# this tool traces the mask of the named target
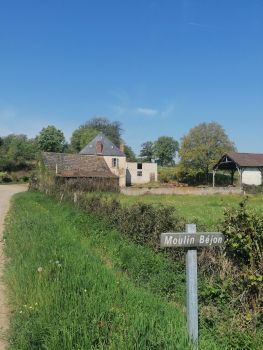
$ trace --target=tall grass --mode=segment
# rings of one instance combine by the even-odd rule
[[[185,277],[183,264],[170,260],[146,246],[139,246],[115,230],[109,228],[106,222],[91,214],[81,211],[66,203],[60,203],[39,193],[17,194],[11,210],[6,231],[7,252],[10,259],[7,270],[6,276],[10,292],[10,297],[14,310],[11,322],[11,349],[64,349],[143,349],[190,349],[187,338],[184,314]],[[201,311],[207,314],[200,318],[200,349],[212,350],[249,349],[262,349],[261,336],[237,332],[228,321],[228,309],[223,315],[225,319],[223,324],[216,307],[214,310],[208,300],[207,307],[203,306]],[[205,278],[200,278],[201,290],[205,290]],[[203,296],[203,305],[207,297]]]
[[[140,287],[125,273],[117,272],[106,257],[96,251],[105,244],[104,239],[105,235],[113,235],[112,243],[117,240],[117,233],[113,231],[108,232],[105,226],[97,221],[94,224],[91,216],[84,215],[66,205],[61,205],[39,194],[28,193],[17,196],[9,216],[5,237],[7,241],[7,253],[11,260],[8,264],[6,276],[10,292],[10,298],[14,310],[11,322],[11,342],[10,349],[52,349],[56,350],[89,349],[189,349],[183,313],[176,307],[171,305],[151,291],[154,287],[154,281],[149,289]],[[119,264],[123,272],[125,268],[120,259]],[[126,247],[126,257],[130,248],[127,242]]]

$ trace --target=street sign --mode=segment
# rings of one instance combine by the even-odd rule
[[[186,233],[162,233],[161,236],[161,247],[198,247],[213,246],[220,245],[224,242],[224,238],[223,234],[218,232],[213,232],[215,233],[200,233],[196,234]]]
[[[188,224],[186,227],[186,232],[182,233],[161,233],[161,247],[187,248],[186,259],[186,282],[187,286],[186,291],[187,293],[186,298],[187,320],[187,324],[189,337],[192,341],[195,350],[198,350],[198,300],[197,277],[197,247],[207,247],[222,245],[224,241],[224,234],[217,232],[196,233],[196,225],[192,224]]]

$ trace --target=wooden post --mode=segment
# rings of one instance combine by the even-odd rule
[[[194,249],[188,249],[186,255],[186,270],[187,300],[187,323],[189,336],[193,343],[195,350],[199,349],[198,348],[198,304],[197,281],[197,251],[194,247]],[[186,233],[192,233],[190,234],[196,233],[196,224],[186,224]]]

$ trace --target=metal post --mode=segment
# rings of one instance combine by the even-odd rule
[[[188,249],[186,255],[186,273],[187,295],[187,322],[189,337],[192,341],[194,345],[194,349],[197,350],[198,348],[198,305],[197,282],[197,249]],[[196,224],[186,224],[186,233],[196,233]]]
[[[215,176],[216,172],[217,171],[213,170],[213,189],[215,186]]]

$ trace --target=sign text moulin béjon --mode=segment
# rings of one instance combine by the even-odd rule
[[[221,245],[224,241],[224,235],[221,233],[216,232],[214,233],[198,233],[194,234],[188,233],[162,233],[161,236],[161,247],[195,247],[214,246]]]

